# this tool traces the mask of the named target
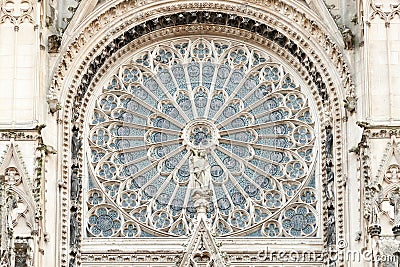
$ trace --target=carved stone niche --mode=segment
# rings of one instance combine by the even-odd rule
[[[191,261],[191,265],[194,267],[206,267],[213,266],[213,260],[211,259],[211,255],[209,252],[205,251],[202,251],[204,252],[194,254],[192,257]]]

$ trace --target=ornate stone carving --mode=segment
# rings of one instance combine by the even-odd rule
[[[198,11],[195,18],[190,12],[185,12],[159,17],[156,24],[152,21],[143,23],[138,25],[116,38],[110,43],[103,50],[93,61],[89,63],[89,69],[87,73],[83,75],[79,87],[78,102],[74,102],[77,110],[95,74],[105,62],[108,57],[137,38],[157,29],[177,26],[184,24],[204,24],[211,23],[223,25],[232,22],[229,15],[225,13]],[[319,72],[311,58],[305,53],[301,47],[291,40],[285,35],[277,30],[266,25],[249,18],[241,17],[237,18],[242,23],[230,25],[232,27],[236,27],[244,29],[266,38],[272,41],[282,48],[287,50],[291,54],[299,61],[308,72],[324,102],[328,100],[327,85],[323,78],[324,75]],[[257,25],[255,29],[252,25]]]
[[[131,220],[139,216],[143,222],[153,222],[148,226],[160,228],[165,232],[181,235],[190,233],[189,221],[185,218],[194,216],[198,207],[204,212],[208,207],[208,215],[213,217],[220,212],[224,214],[214,226],[219,235],[231,234],[237,229],[247,229],[254,223],[250,218],[256,216],[255,221],[264,220],[265,215],[283,205],[284,201],[293,201],[294,192],[302,190],[301,182],[311,175],[309,166],[313,159],[311,147],[315,145],[313,126],[314,117],[310,112],[305,95],[290,74],[273,62],[270,55],[231,39],[206,37],[188,37],[160,43],[161,48],[145,47],[143,52],[129,57],[129,68],[123,64],[115,77],[105,82],[92,116],[88,121],[91,133],[89,137],[92,156],[93,179],[104,185],[105,189],[97,188],[115,199],[111,204],[121,206],[135,216]],[[283,234],[281,223],[276,220],[263,224],[261,234],[267,236],[315,236],[318,223],[314,222],[315,185],[311,185],[303,193],[301,205],[295,205],[285,218],[287,228]],[[129,152],[131,148],[129,133],[135,136],[140,132],[146,137],[137,141],[135,152]],[[149,181],[157,172],[174,177],[173,181]],[[286,148],[285,153],[254,143],[261,139],[280,148]],[[117,161],[103,161],[114,148],[118,148]],[[212,204],[207,190],[219,190],[229,188],[220,192]],[[302,211],[310,218],[306,223],[295,224],[297,218],[304,217]],[[278,188],[279,178],[284,175],[291,181]],[[293,144],[288,142],[289,124],[293,126]],[[119,118],[111,118],[110,114],[123,107],[126,111],[119,113]],[[186,67],[180,58],[189,58],[197,59]],[[282,115],[287,109],[293,110],[290,121]],[[142,113],[150,119],[144,120],[137,116],[131,116],[131,112]],[[175,225],[171,217],[187,213]],[[100,236],[104,234],[92,224],[93,235]],[[281,80],[282,86],[270,87],[270,80],[275,81]],[[176,181],[179,185],[179,195],[172,195],[168,191],[177,188]],[[149,81],[146,73],[152,72],[160,74]],[[199,69],[203,69],[203,81],[197,81]],[[217,65],[207,60],[210,58],[226,63]],[[257,124],[258,113],[267,124]],[[134,95],[128,89],[134,83],[143,85],[134,87]],[[215,88],[210,87],[211,77],[216,77]],[[235,181],[239,174],[244,176],[231,186],[230,181]],[[290,156],[295,146],[299,149],[296,155]],[[266,200],[259,199],[261,192],[265,192]],[[129,192],[123,188],[126,183],[131,185]],[[193,195],[193,202],[183,195]],[[129,161],[131,157],[138,157],[137,162]],[[143,203],[150,208],[143,212]],[[126,91],[121,99],[119,91]],[[252,175],[244,173],[251,168]],[[282,98],[282,105],[275,97]],[[115,121],[112,125],[107,122],[111,119]],[[220,130],[219,121],[225,127]],[[181,84],[185,90],[174,84]],[[222,90],[227,83],[229,88]],[[118,233],[104,231],[113,235]],[[163,128],[162,132],[154,127]],[[305,162],[294,159],[302,158]],[[182,75],[187,71],[189,76]],[[186,210],[180,208],[190,206]],[[188,96],[193,93],[193,99]]]
[[[292,8],[288,8],[287,10],[292,10],[290,11],[296,14],[293,14],[294,21],[300,24],[306,24],[315,25],[315,22],[312,22],[305,17],[304,14],[300,14],[296,9]],[[101,22],[103,22],[99,17],[98,21],[94,22],[86,31],[96,31],[104,26]],[[122,10],[129,8],[126,3],[122,3],[116,7],[117,12],[113,12],[110,14],[102,14],[106,17],[110,16],[120,15],[118,11],[122,8]],[[188,4],[187,7],[189,10],[193,10],[194,8],[198,8],[205,7],[210,8],[210,6],[214,6],[214,4],[203,3],[205,4],[196,4],[194,7],[192,4]],[[316,40],[320,41],[324,48],[328,44],[332,45],[331,41],[324,39],[329,37],[325,34],[321,36],[325,38],[317,38]],[[320,32],[318,30],[314,30],[319,27],[310,27],[307,25],[301,25],[300,28],[307,29],[313,29],[313,34],[318,33],[320,36]],[[230,9],[223,4],[217,4],[213,9]],[[146,23],[144,28],[151,27],[155,23]],[[215,22],[224,21],[219,19],[214,20],[210,17],[211,21]],[[185,4],[182,4],[178,7],[181,9],[184,7],[186,8]],[[166,8],[161,8],[157,13],[161,13]],[[143,15],[139,15],[135,20],[139,18],[143,18]],[[280,4],[286,6],[286,3],[281,2]],[[158,23],[159,19],[153,20]],[[196,22],[198,21],[193,20],[192,23]],[[259,26],[256,22],[254,25]],[[173,9],[173,6],[168,8]],[[246,18],[245,22],[249,21]],[[85,35],[81,34],[82,38]],[[106,24],[109,20],[107,18]],[[303,19],[297,19],[299,18],[305,18]],[[347,71],[343,72],[347,74]],[[168,19],[172,22],[173,20]],[[346,68],[348,66],[343,66]],[[182,24],[182,20],[177,20],[181,21]]]
[[[62,64],[68,64],[71,60],[71,54],[72,56],[76,54],[76,51],[70,51],[67,53],[71,53],[67,56],[66,56],[64,61],[62,61]],[[100,20],[89,27],[93,27],[93,32],[94,32],[98,29],[104,26],[101,21],[101,19],[98,19]],[[75,48],[79,49],[87,41],[83,39],[83,35],[82,36],[81,43],[78,43],[78,42],[74,44]],[[340,167],[339,166],[337,176],[340,180],[341,172]],[[67,111],[65,116],[66,123],[68,123],[68,116],[70,115]],[[344,66],[342,61],[339,58],[338,60],[340,67]],[[336,48],[335,48],[333,53],[332,54],[334,58],[337,54],[337,52]],[[77,90],[77,87],[71,86],[72,90]],[[297,20],[302,21],[302,19],[300,19],[304,16],[299,16]],[[338,223],[339,224],[341,224],[341,220],[339,216]],[[335,137],[338,138],[336,139],[340,140],[340,135],[339,135]],[[60,88],[55,82],[54,85],[58,88]],[[66,65],[65,65],[61,68],[63,68],[67,69]],[[80,90],[85,88],[83,87],[78,89],[82,92],[83,91]],[[101,61],[97,60],[98,61],[94,63],[101,63]],[[64,78],[61,72],[59,74],[61,74],[60,77]],[[321,43],[325,42],[325,40],[324,39]],[[69,104],[68,103],[67,108],[69,108]],[[84,78],[86,79],[87,77],[91,77],[89,76],[88,76]],[[320,91],[323,93],[324,95],[324,91]],[[80,92],[79,95],[83,95]],[[338,112],[336,109],[334,112]],[[339,195],[341,194],[339,189]],[[116,12],[119,14],[120,11]],[[88,38],[87,36],[84,38]],[[74,102],[75,98],[74,100],[71,102]],[[65,73],[63,70],[62,72]],[[340,156],[339,159],[340,161]]]
[[[391,183],[398,183],[400,180],[400,166],[397,164],[391,164],[387,169],[387,170],[384,176],[386,182]]]
[[[31,265],[30,254],[29,252],[30,248],[27,239],[20,239],[16,241],[14,250],[15,256],[15,266],[17,267],[21,266],[21,267],[25,266],[29,266]]]
[[[8,141],[12,139],[14,139],[16,141],[23,141],[21,140],[28,141],[35,141],[39,139],[40,139],[40,133],[36,130],[0,130],[0,140],[4,141]]]
[[[350,50],[354,49],[354,41],[355,43],[354,37],[355,39],[354,35],[350,29],[345,25],[340,25],[339,28],[343,37],[344,42],[345,46],[345,49]]]
[[[327,242],[328,246],[335,245],[336,243],[336,227],[335,220],[336,222],[334,211],[334,209],[330,208],[328,208],[328,212],[327,229]]]
[[[329,127],[327,127],[326,130],[326,140],[325,144],[326,152],[326,157],[328,158],[332,158],[333,156],[333,143],[334,139],[332,131],[333,130]]]
[[[344,106],[348,112],[353,113],[355,110],[356,112],[357,104],[357,98],[353,95],[348,95],[344,101]]]
[[[0,19],[0,23],[5,21],[8,20],[14,24],[17,25],[25,21],[33,22],[33,19],[31,14],[33,10],[33,5],[31,0],[10,0],[6,1],[2,1],[4,2],[2,6],[1,7]]]
[[[61,44],[62,37],[57,35],[52,35],[48,37],[48,52],[51,53],[58,53],[60,48]],[[56,110],[56,108],[50,108],[50,110],[55,110],[51,113],[54,113]]]
[[[327,184],[326,197],[326,201],[328,208],[334,208],[335,201],[334,186],[335,181],[334,180],[334,173],[331,166],[328,165],[326,168],[327,170]]]
[[[371,236],[372,237],[376,237],[380,236],[382,229],[383,228],[379,225],[375,224],[376,225],[371,225],[368,227],[368,231]]]
[[[375,17],[379,17],[380,19],[384,20],[385,24],[386,27],[390,27],[390,23],[393,18],[400,13],[400,5],[396,4],[386,5],[387,4],[384,5],[375,1],[370,1],[369,4],[369,10],[368,8],[369,13],[366,18],[367,24],[367,25],[371,25],[371,21],[375,19]]]
[[[71,157],[73,161],[74,164],[78,163],[76,162],[78,158],[78,154],[82,145],[82,141],[79,137],[79,129],[75,127],[72,129],[73,135],[72,133],[71,144]]]
[[[39,255],[40,251],[40,244],[44,239],[43,234],[44,228],[42,222],[41,205],[42,201],[40,188],[40,182],[30,177],[26,171],[23,161],[14,139],[12,139],[4,157],[4,161],[0,165],[0,176],[4,177],[1,182],[1,188],[5,195],[1,194],[1,212],[0,229],[2,238],[1,241],[1,252],[9,255],[1,254],[2,261],[13,261],[29,266],[36,264],[37,260],[34,262],[33,254]],[[27,242],[31,239],[38,240],[35,243]],[[40,176],[40,170],[33,174]]]
[[[383,197],[381,192],[381,188],[378,184],[377,186],[373,187],[372,192],[373,192],[373,196],[371,200],[371,204],[370,223],[372,225],[377,225],[380,223],[380,219],[381,209],[380,207],[383,200]]]
[[[190,171],[192,175],[192,179],[195,191],[196,190],[209,190],[210,186],[211,178],[211,167],[208,161],[206,153],[204,150],[192,150],[192,154],[190,158]]]
[[[394,211],[394,225],[392,229],[395,236],[399,236],[400,234],[400,188],[397,187],[395,190],[393,190],[389,197],[390,203],[393,207]]]
[[[202,217],[196,226],[195,230],[184,253],[182,260],[179,265],[180,267],[193,266],[227,266],[227,264],[215,242],[214,238],[211,234],[206,224]]]
[[[97,252],[91,253],[84,253],[80,258],[81,262],[86,263],[94,264],[98,263],[107,264],[116,264],[121,263],[126,264],[127,262],[132,263],[147,263],[145,264],[154,263],[152,264],[168,263],[172,266],[179,262],[182,258],[182,250],[174,251],[159,251],[149,254],[149,251],[142,250],[138,250],[133,253],[125,253],[118,250],[110,251],[102,253]]]
[[[77,215],[76,211],[72,211],[70,217],[70,245],[72,248],[76,248],[78,237],[79,239],[79,227],[77,219]]]
[[[396,138],[400,138],[400,127],[396,126],[390,126],[380,127],[368,125],[365,125],[365,129],[364,134],[370,138],[377,139],[388,139],[392,138],[392,136]]]
[[[72,200],[77,200],[78,196],[80,192],[81,183],[81,179],[78,176],[78,167],[77,169],[76,167],[72,169],[71,180],[70,192],[70,196]]]
[[[68,267],[76,267],[76,258],[75,257],[71,257],[69,261]]]

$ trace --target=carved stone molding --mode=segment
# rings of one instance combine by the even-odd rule
[[[33,1],[29,0],[2,0],[1,4],[0,15],[0,24],[6,22],[4,21],[9,21],[15,25],[17,25],[24,22],[28,22],[33,23],[33,18],[32,14],[33,10]]]
[[[130,253],[124,253],[116,251],[115,252],[99,253],[85,253],[81,255],[80,259],[82,263],[95,263],[93,262],[102,263],[163,263],[176,263],[181,259],[182,255],[182,251],[170,251],[172,252],[164,251],[155,251],[150,254],[149,251],[136,251],[134,254]]]
[[[35,130],[0,130],[0,140],[3,141],[8,141],[12,139],[14,139],[16,141],[33,141],[38,140],[39,137],[40,139],[40,134]]]
[[[365,128],[364,135],[372,139],[389,139],[393,136],[397,138],[400,138],[400,127],[388,126],[381,126],[383,127],[375,126],[368,126],[366,127]]]
[[[44,236],[43,218],[42,213],[43,209],[42,186],[42,177],[40,173],[42,169],[41,160],[38,160],[39,163],[35,166],[35,177],[31,177],[26,170],[23,158],[13,138],[10,143],[0,165],[0,176],[4,176],[4,181],[0,182],[3,188],[7,193],[6,218],[6,223],[9,233],[6,239],[10,249],[16,254],[11,259],[27,265],[35,265],[37,260],[33,263],[34,255],[38,255],[43,248]],[[5,233],[2,228],[2,236]]]

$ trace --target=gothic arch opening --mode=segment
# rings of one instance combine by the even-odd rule
[[[277,59],[255,47],[232,39],[208,36],[193,36],[153,44],[126,59],[101,88],[101,94],[95,97],[93,116],[88,121],[88,170],[91,178],[87,200],[90,210],[87,224],[88,236],[187,236],[191,234],[196,213],[193,191],[205,187],[211,191],[208,201],[207,216],[212,222],[212,230],[219,236],[297,237],[304,236],[318,237],[319,214],[316,210],[316,204],[321,195],[318,181],[318,191],[315,176],[319,153],[315,131],[319,131],[315,106],[310,108],[310,101],[296,80]],[[114,218],[102,214],[111,212],[116,213]]]
[[[308,239],[321,249],[323,245],[322,209],[321,140],[321,128],[317,106],[310,90],[294,70],[275,54],[255,45],[229,38],[218,36],[195,35],[159,41],[130,53],[111,68],[98,82],[86,115],[84,152],[87,163],[87,180],[83,180],[84,207],[82,211],[84,235],[82,242],[88,244],[97,238],[109,238],[116,244],[139,243],[152,238],[188,238],[196,231],[201,207],[205,208],[205,225],[214,238],[235,239],[246,238],[261,239],[265,247],[270,239],[274,241],[297,238],[297,245]]]
[[[192,191],[207,189],[211,192],[199,196],[204,205],[204,225],[211,236],[226,247],[220,248],[238,262],[246,262],[245,248],[252,248],[252,256],[262,265],[263,259],[257,256],[261,245],[273,244],[297,244],[296,250],[301,252],[304,241],[317,255],[313,264],[324,264],[322,249],[335,244],[337,227],[339,236],[343,236],[342,206],[336,206],[335,194],[343,194],[336,187],[335,178],[341,177],[341,155],[334,156],[334,142],[340,135],[340,106],[338,102],[342,95],[335,90],[338,75],[321,66],[332,65],[317,53],[306,52],[308,45],[291,38],[287,30],[278,29],[244,15],[226,25],[231,17],[226,13],[199,11],[203,15],[195,22],[190,12],[180,12],[116,29],[112,36],[100,41],[92,52],[88,52],[77,69],[66,95],[64,135],[73,167],[63,164],[69,180],[68,190],[70,206],[67,216],[68,248],[63,247],[62,257],[71,264],[89,265],[98,261],[95,256],[104,255],[104,265],[117,255],[131,262],[139,261],[141,249],[169,248],[155,253],[148,262],[163,258],[166,264],[182,260],[182,242],[187,242],[190,235],[204,233],[196,230],[196,219],[199,212]],[[119,242],[123,242],[127,249],[120,252]],[[250,239],[256,240],[252,246],[247,246]],[[107,239],[107,250],[103,245]],[[196,163],[200,171],[195,171]]]

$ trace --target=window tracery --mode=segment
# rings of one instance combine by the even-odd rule
[[[96,103],[90,123],[88,166],[91,178],[86,200],[89,209],[87,227],[89,236],[145,236],[160,235],[175,236],[190,235],[195,213],[194,203],[191,193],[194,187],[191,177],[190,157],[193,150],[205,151],[210,168],[212,197],[207,215],[212,222],[213,231],[220,235],[229,235],[279,237],[316,236],[318,226],[316,207],[318,198],[315,174],[317,154],[314,119],[306,96],[290,74],[267,54],[257,49],[234,41],[199,38],[165,42],[134,55],[129,64],[123,65],[104,87]]]

